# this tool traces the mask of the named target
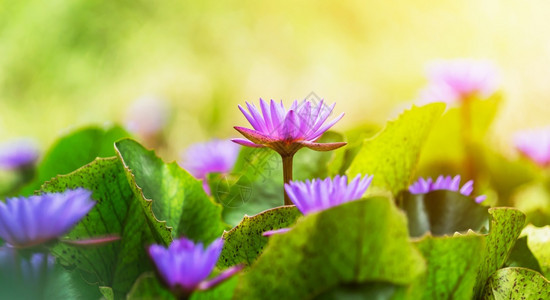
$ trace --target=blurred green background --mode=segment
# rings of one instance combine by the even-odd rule
[[[503,91],[506,99],[495,124],[496,139],[506,145],[513,130],[546,124],[549,112],[550,79],[550,2],[541,0],[527,1],[466,0],[460,1],[287,1],[103,1],[96,0],[0,1],[0,141],[19,136],[33,136],[46,148],[60,133],[80,125],[124,121],[128,105],[142,96],[155,96],[170,102],[174,112],[167,133],[171,151],[165,152],[169,159],[175,159],[179,150],[191,143],[211,138],[237,136],[232,125],[246,125],[246,121],[237,108],[237,104],[264,98],[282,99],[287,103],[294,99],[302,99],[312,92],[330,102],[337,102],[336,112],[346,112],[346,117],[333,129],[342,130],[358,123],[382,123],[417,97],[419,91],[425,84],[425,65],[433,59],[466,57],[491,59],[499,66]]]

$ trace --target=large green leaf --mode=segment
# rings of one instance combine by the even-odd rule
[[[530,250],[537,260],[542,270],[542,274],[548,278],[550,278],[550,226],[541,227],[541,228],[529,225],[523,229],[522,235],[528,237],[527,244]]]
[[[239,299],[298,299],[311,298],[339,285],[369,282],[373,281],[401,285],[409,284],[425,271],[426,266],[420,254],[410,243],[407,230],[405,216],[393,205],[389,199],[377,197],[354,201],[320,212],[304,216],[289,232],[272,236],[263,253],[247,272],[243,275],[234,296]]]
[[[61,175],[44,184],[42,188],[42,192],[58,192],[70,188],[84,187],[92,191],[97,204],[79,224],[68,234],[68,238],[74,240],[117,233],[121,239],[116,242],[104,246],[93,248],[81,248],[61,243],[51,250],[60,263],[68,268],[77,269],[86,281],[103,286],[112,287],[117,299],[123,297],[130,288],[137,277],[145,271],[152,270],[152,266],[144,248],[151,243],[169,244],[171,240],[170,230],[164,224],[155,220],[152,214],[150,202],[136,195],[128,181],[122,164],[118,158],[101,158],[67,175]]]
[[[239,225],[235,226],[232,230],[228,231],[223,234],[224,242],[224,246],[218,263],[218,267],[227,267],[239,264],[251,265],[261,253],[269,238],[262,236],[265,231],[283,228],[291,226],[301,214],[294,206],[283,206],[278,208],[270,209],[251,217],[245,216]]]
[[[328,169],[329,175],[333,176],[339,174],[344,174],[349,167],[362,146],[364,140],[371,137],[379,131],[380,131],[380,127],[373,124],[364,124],[344,133],[344,140],[340,140],[349,143],[344,147],[340,148],[333,151],[334,153],[333,157],[329,164]]]
[[[415,243],[427,261],[428,270],[425,276],[425,281],[420,284],[423,289],[423,295],[420,299],[471,299],[476,281],[476,275],[478,271],[482,257],[479,253],[483,253],[485,246],[485,236],[471,233],[464,235],[458,233],[453,236],[437,237],[426,235]]]
[[[528,268],[538,272],[542,272],[541,267],[537,259],[532,252],[529,247],[527,242],[529,237],[523,236],[516,241],[514,246],[511,252],[505,265],[505,267],[519,267]],[[524,228],[523,235],[525,232]]]
[[[38,166],[36,178],[20,192],[24,195],[29,195],[40,188],[42,183],[60,174],[67,174],[92,161],[97,157],[110,157],[116,155],[113,147],[114,141],[130,135],[123,128],[116,126],[105,128],[92,126],[83,128],[72,132],[60,138],[47,152]]]
[[[412,179],[418,160],[422,146],[424,142],[436,121],[443,112],[445,105],[441,103],[435,103],[420,107],[415,107],[405,112],[395,121],[389,122],[386,126],[386,128],[373,138],[365,140],[361,148],[346,173],[352,177],[358,174],[368,175],[374,175],[372,186],[378,187],[389,190],[395,194],[402,190],[406,189]]]
[[[480,297],[483,292],[483,288],[488,277],[494,272],[505,264],[511,251],[525,224],[525,215],[520,211],[514,208],[489,208],[490,219],[489,232],[482,262],[478,273],[474,290],[474,295],[476,299]]]
[[[430,231],[434,236],[447,235],[452,235],[456,232],[465,232],[469,230],[479,231],[483,228],[487,229],[489,220],[488,207],[480,205],[471,198],[463,195],[458,192],[443,190],[438,190],[423,194],[412,194],[407,191],[400,193],[398,197],[398,206],[407,213],[409,232],[412,237],[419,237]]]
[[[119,140],[115,145],[118,155],[122,161],[129,181],[133,184],[132,188],[137,197],[141,197],[152,201],[152,210],[157,220],[166,221],[167,226],[172,227],[173,237],[185,236],[196,241],[202,241],[208,243],[221,236],[225,227],[221,219],[222,207],[212,202],[205,193],[201,183],[186,171],[181,168],[175,163],[166,164],[152,151],[147,151],[141,144],[129,139]]]
[[[550,299],[550,282],[536,271],[524,268],[505,268],[497,271],[490,277],[485,288],[483,299],[491,300],[510,299]]]

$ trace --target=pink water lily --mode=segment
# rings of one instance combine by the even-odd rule
[[[466,196],[470,196],[473,191],[473,180],[468,181],[460,188],[461,175],[457,175],[454,177],[440,175],[434,182],[431,178],[423,179],[425,178],[420,178],[409,187],[409,192],[413,194],[424,194],[436,190],[447,190],[451,191],[458,192]],[[486,195],[482,195],[474,198],[477,203],[481,203],[486,199]]]

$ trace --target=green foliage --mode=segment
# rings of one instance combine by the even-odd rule
[[[547,185],[539,181],[535,181],[518,188],[512,197],[512,201],[515,207],[527,214],[527,222],[539,226],[550,225],[550,190]]]
[[[402,190],[406,189],[412,179],[418,160],[422,146],[434,124],[443,112],[445,105],[441,103],[435,103],[420,107],[415,107],[405,112],[395,121],[389,122],[384,130],[377,135],[370,139],[365,140],[355,158],[346,173],[352,177],[358,174],[368,175],[374,175],[372,186],[386,189],[395,194]]]
[[[21,194],[28,195],[39,189],[44,182],[60,174],[67,174],[91,162],[97,157],[108,157],[115,156],[113,145],[115,141],[129,135],[124,129],[118,126],[107,128],[92,126],[76,130],[60,138],[47,152],[38,166],[36,178],[21,191]]]
[[[224,242],[224,246],[218,263],[218,267],[228,267],[242,263],[248,266],[252,264],[260,254],[267,243],[268,238],[261,235],[266,231],[288,227],[294,224],[296,220],[302,214],[293,206],[284,206],[264,211],[257,215],[251,217],[245,216],[239,225],[236,226],[231,230],[223,234]]]
[[[550,282],[539,273],[529,269],[521,268],[505,268],[499,270],[493,274],[490,277],[485,288],[483,299],[491,300],[506,299],[550,299]]]
[[[428,270],[425,275],[424,282],[419,283],[424,293],[420,299],[471,299],[473,294],[473,289],[476,282],[476,275],[480,266],[481,258],[480,253],[483,253],[485,246],[485,236],[471,233],[464,235],[458,233],[453,236],[435,237],[426,235],[419,240],[415,241],[415,243],[427,262]]]
[[[41,191],[46,192],[58,192],[70,188],[84,187],[92,191],[97,204],[79,224],[67,235],[68,239],[75,240],[106,235],[116,234],[120,236],[120,240],[105,246],[93,248],[81,248],[60,243],[52,251],[58,262],[70,269],[77,269],[85,280],[92,283],[112,288],[116,298],[123,297],[140,274],[152,268],[145,250],[146,245],[153,243],[169,244],[172,238],[169,229],[162,223],[155,221],[151,208],[151,203],[135,194],[132,189],[133,183],[129,183],[121,162],[116,158],[99,159],[67,175],[60,175],[43,185]]]
[[[489,232],[487,237],[487,241],[480,268],[477,277],[474,292],[475,298],[479,298],[483,292],[484,285],[488,277],[494,272],[505,264],[512,249],[524,226],[525,220],[525,215],[520,211],[514,208],[489,208],[490,219]]]
[[[132,188],[136,197],[140,197],[150,201],[155,218],[162,221],[166,221],[166,225],[172,228],[172,237],[185,236],[193,240],[209,243],[220,236],[226,227],[221,220],[221,206],[213,203],[205,193],[201,183],[187,172],[179,167],[176,163],[166,164],[152,151],[148,151],[138,143],[128,138],[115,143],[118,155],[124,166],[125,173],[129,182],[133,183]]]
[[[469,230],[479,231],[484,228],[487,229],[489,217],[488,208],[476,203],[474,199],[463,195],[458,192],[454,192],[445,190],[437,190],[424,194],[412,194],[407,191],[400,193],[398,200],[399,207],[404,210],[407,216],[409,232],[412,237],[419,237],[429,232],[436,236],[445,235],[452,235],[456,232],[465,232]]]
[[[174,300],[176,299],[169,290],[165,289],[156,277],[154,273],[150,272],[146,272],[139,277],[128,294],[127,297],[128,300],[150,300],[157,299]]]
[[[550,278],[550,226],[547,226],[540,228],[530,225],[529,225],[523,230],[522,235],[527,237],[527,244],[530,250],[538,262],[541,268],[542,274],[548,278]]]
[[[410,244],[404,216],[395,208],[388,198],[369,198],[343,204],[328,210],[308,215],[301,219],[289,232],[272,236],[265,250],[248,272],[244,274],[234,296],[240,299],[292,299],[311,298],[327,290],[346,283],[385,282],[401,285],[407,285],[424,272],[426,267],[419,253]]]
[[[474,99],[470,101],[469,106],[460,106],[453,108],[449,108],[441,118],[434,124],[432,132],[426,141],[419,163],[419,169],[421,169],[421,175],[434,176],[442,174],[460,174],[464,172],[464,161],[467,155],[474,155],[477,157],[483,154],[474,149],[484,142],[491,124],[495,117],[503,97],[499,94],[495,94],[487,100]],[[465,112],[469,115],[470,124],[464,124],[464,116]]]

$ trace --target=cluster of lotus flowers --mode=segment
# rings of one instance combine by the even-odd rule
[[[292,157],[300,148],[305,147],[319,151],[327,151],[342,147],[346,143],[318,143],[319,138],[341,118],[343,114],[327,122],[335,106],[326,106],[323,102],[315,103],[310,101],[296,102],[287,110],[282,103],[260,100],[259,110],[255,105],[247,103],[248,110],[238,106],[253,128],[234,127],[247,139],[238,138],[231,141],[218,140],[190,147],[181,165],[198,178],[203,180],[205,189],[208,194],[207,174],[214,172],[225,173],[232,169],[239,151],[237,144],[249,147],[269,147],[284,157]],[[90,191],[79,188],[62,192],[12,198],[0,203],[0,238],[5,241],[0,257],[9,257],[15,251],[32,249],[44,254],[44,247],[58,240],[69,231],[88,213],[94,208],[95,202]],[[219,238],[207,246],[182,237],[173,241],[168,248],[158,245],[149,245],[148,252],[164,285],[177,295],[188,295],[197,290],[209,289],[238,272],[242,268],[238,266],[226,270],[213,279],[209,278],[219,258],[224,240]],[[347,176],[301,181],[286,180],[283,191],[303,214],[315,213],[350,201],[362,199],[374,177],[358,175],[349,182]],[[492,92],[494,87],[491,75],[493,71],[488,65],[484,64],[468,68],[473,62],[467,61],[451,66],[453,71],[436,71],[437,76],[429,86],[430,91],[437,90],[441,97],[443,90],[447,96],[437,99],[451,102],[477,93],[486,94]],[[532,131],[517,136],[517,149],[534,161],[545,166],[550,163],[550,128],[539,131]],[[422,194],[437,190],[451,190],[469,197],[473,190],[473,181],[468,181],[460,188],[460,176],[440,176],[434,180],[421,178],[410,186],[409,193]],[[27,166],[37,159],[36,151],[29,151],[11,147],[10,151],[0,152],[0,165],[10,169]],[[51,257],[37,256],[33,260],[51,265]],[[290,229],[284,229],[264,234],[282,233]],[[486,197],[478,195],[476,202],[482,202]]]

